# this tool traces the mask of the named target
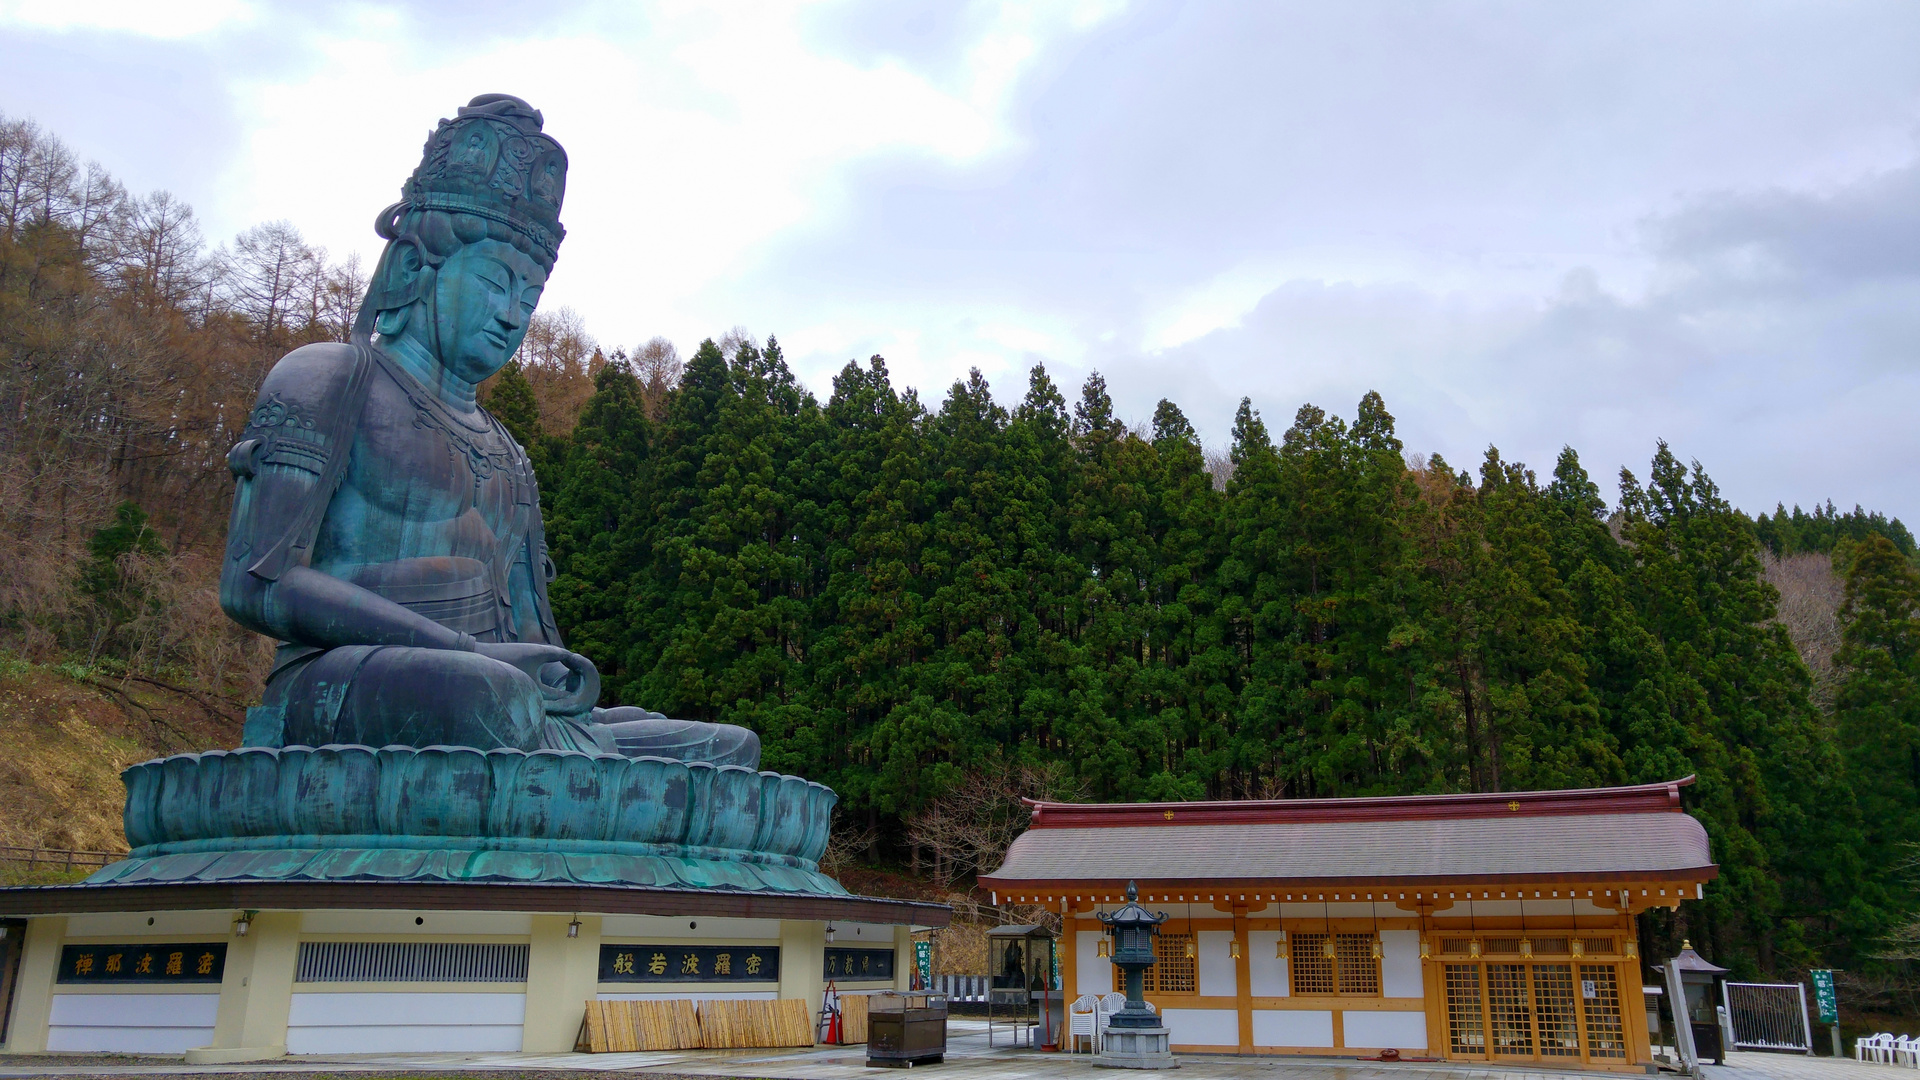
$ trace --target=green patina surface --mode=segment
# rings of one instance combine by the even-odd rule
[[[601,707],[594,663],[565,647],[548,605],[549,562],[534,475],[526,451],[477,403],[476,388],[515,355],[558,254],[568,158],[536,110],[516,97],[477,97],[429,133],[420,164],[375,226],[387,243],[347,344],[311,344],[281,358],[268,375],[229,462],[237,483],[221,587],[221,605],[237,622],[282,643],[261,704],[249,710],[244,749],[175,756],[126,769],[128,858],[93,874],[90,883],[317,879],[560,881],[844,895],[818,868],[835,794],[801,778],[758,772],[759,738],[744,728],[668,718],[635,706]]]
[[[570,752],[499,749],[331,746],[244,749],[177,755],[126,769],[129,858],[93,874],[92,884],[169,881],[401,879],[551,881],[844,895],[844,889],[817,870],[836,797],[829,788],[796,777],[705,763]]]

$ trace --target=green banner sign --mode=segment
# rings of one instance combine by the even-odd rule
[[[1820,1023],[1830,1025],[1838,1023],[1837,998],[1832,969],[1814,969],[1809,972],[1813,984]]]
[[[915,964],[919,977],[919,985],[921,989],[932,988],[932,943],[928,941],[915,941],[914,945],[915,955]]]

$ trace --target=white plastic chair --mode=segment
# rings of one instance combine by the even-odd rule
[[[1891,1064],[1920,1068],[1920,1041],[1905,1035],[1894,1038],[1890,1053]]]
[[[1893,1064],[1900,1064],[1906,1050],[1906,1037],[1883,1033],[1875,1050],[1875,1060],[1882,1063]]]
[[[1885,1062],[1889,1060],[1892,1046],[1892,1034],[1883,1032],[1857,1039],[1855,1046],[1856,1060],[1864,1062]]]
[[[1113,1014],[1123,1008],[1126,1000],[1125,994],[1115,991],[1097,998],[1094,1004],[1095,1012],[1095,1023],[1098,1045],[1104,1050],[1104,1039],[1109,1020]]]
[[[1078,1037],[1084,1036],[1088,1038],[1090,1052],[1097,1053],[1101,1050],[1099,1030],[1099,999],[1090,994],[1083,994],[1072,1003],[1069,1009],[1069,1020],[1067,1052],[1072,1053],[1076,1051]]]
[[[1893,1035],[1883,1032],[1872,1036],[1868,1041],[1865,1061],[1879,1063],[1890,1060]]]

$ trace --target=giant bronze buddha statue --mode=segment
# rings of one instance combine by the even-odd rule
[[[243,436],[228,456],[237,484],[221,588],[222,606],[236,622],[281,642],[262,704],[249,711],[247,746],[348,744],[578,750],[758,767],[759,739],[743,728],[672,719],[635,707],[598,708],[599,678],[590,660],[565,648],[549,608],[547,586],[554,573],[544,542],[538,491],[527,454],[476,400],[476,387],[515,355],[558,253],[567,158],[528,103],[508,95],[483,95],[437,126],[399,202],[382,212],[376,226],[386,243],[348,344],[311,344],[285,355],[267,375]]]

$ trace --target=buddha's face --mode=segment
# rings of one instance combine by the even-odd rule
[[[541,264],[507,243],[488,239],[464,245],[442,263],[437,276],[436,304],[441,361],[450,373],[467,382],[477,384],[500,370],[518,349],[542,292],[547,274]]]

